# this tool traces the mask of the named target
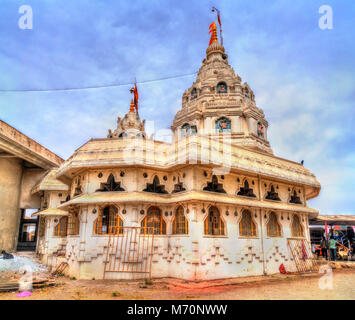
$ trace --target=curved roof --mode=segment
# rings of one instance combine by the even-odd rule
[[[51,208],[37,212],[33,214],[32,213],[32,217],[41,216],[67,216],[68,214],[68,212],[60,209],[54,208]]]
[[[230,171],[257,174],[267,178],[272,178],[284,181],[296,183],[311,187],[307,192],[308,196],[317,196],[320,189],[320,184],[312,173],[299,163],[276,157],[272,155],[248,149],[225,142],[214,140],[201,136],[191,136],[170,144],[153,140],[131,139],[92,139],[81,147],[58,169],[57,178],[63,176],[71,177],[77,171],[86,168],[95,168],[141,166],[171,170],[180,166],[188,164],[200,164],[230,168]]]
[[[34,194],[41,191],[47,191],[45,190],[51,191],[49,190],[56,191],[68,191],[69,187],[65,184],[57,179],[56,176],[58,169],[53,169],[48,172],[40,182],[32,188],[31,193]]]
[[[145,192],[97,192],[90,194],[85,194],[62,204],[58,208],[65,209],[73,205],[105,204],[116,203],[138,203],[136,202],[155,204],[155,203],[164,204],[174,204],[186,201],[195,201],[212,202],[228,204],[236,206],[239,205],[260,208],[266,208],[272,210],[285,210],[308,213],[315,217],[318,213],[317,210],[301,205],[289,204],[272,201],[263,201],[242,197],[203,191],[192,191],[188,192],[183,192],[172,194],[160,194]]]

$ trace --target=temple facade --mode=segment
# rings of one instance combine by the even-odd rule
[[[313,174],[302,165],[273,155],[268,138],[268,124],[262,109],[257,107],[253,90],[231,69],[224,46],[215,39],[207,48],[205,58],[194,82],[182,95],[182,108],[177,113],[172,124],[172,143],[149,140],[133,100],[128,113],[117,121],[117,128],[109,131],[106,138],[92,139],[76,150],[73,155],[58,167],[51,170],[32,190],[32,195],[41,195],[41,210],[34,214],[39,220],[37,251],[43,262],[55,267],[63,262],[69,275],[84,279],[132,279],[152,277],[173,277],[192,280],[203,280],[278,273],[282,263],[288,271],[295,271],[297,257],[291,242],[301,249],[301,258],[307,259],[309,239],[308,220],[318,215],[318,211],[307,206],[307,200],[317,197],[321,187]]]

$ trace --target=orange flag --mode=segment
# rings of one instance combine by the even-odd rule
[[[138,112],[138,97],[139,99],[138,91],[136,83],[135,84],[134,88],[132,88],[131,87],[130,92],[133,93],[133,97],[134,97],[133,101],[136,112]]]
[[[210,29],[209,33],[211,33],[211,38],[209,44],[210,46],[213,42],[217,42],[218,41],[217,34],[217,27],[214,21],[210,26],[209,29]]]

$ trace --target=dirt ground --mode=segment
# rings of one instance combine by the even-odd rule
[[[171,299],[178,300],[200,299],[213,300],[224,300],[276,299],[285,300],[294,299],[298,300],[319,299],[328,299],[355,300],[355,269],[344,270],[333,270],[333,289],[322,290],[319,285],[319,280],[322,275],[316,273],[304,275],[281,275],[252,277],[214,281],[192,282],[167,278],[153,280],[151,284],[140,281],[87,280],[71,280],[66,277],[57,277],[55,286],[34,290],[31,297],[23,298],[16,298],[17,292],[0,293],[0,300],[11,300],[15,299],[24,300],[104,300],[112,299],[123,300],[140,299],[167,300]]]

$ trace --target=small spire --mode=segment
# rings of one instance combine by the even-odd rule
[[[131,99],[130,112],[134,112],[135,110],[135,106],[134,101],[135,100]]]

